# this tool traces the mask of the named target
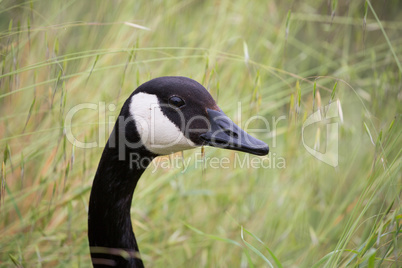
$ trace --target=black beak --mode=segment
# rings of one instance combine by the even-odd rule
[[[209,119],[211,126],[210,130],[206,133],[200,135],[200,137],[205,143],[207,145],[214,147],[229,149],[240,151],[262,156],[263,155],[267,155],[269,151],[269,148],[267,144],[253,137],[247,133],[238,126],[227,116],[221,111],[207,109]]]

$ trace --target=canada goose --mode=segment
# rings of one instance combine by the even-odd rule
[[[102,154],[93,183],[89,204],[88,221],[88,234],[93,266],[136,267],[144,267],[133,231],[130,216],[130,209],[134,190],[139,179],[154,157],[206,145],[251,153],[257,155],[268,155],[269,148],[265,143],[252,137],[236,125],[227,117],[217,105],[212,97],[202,85],[191,79],[183,77],[161,77],[149,81],[138,87],[124,103],[117,121]]]

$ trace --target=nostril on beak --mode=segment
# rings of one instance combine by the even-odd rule
[[[238,138],[238,134],[228,129],[224,129],[224,133],[225,133],[229,136],[237,139]]]

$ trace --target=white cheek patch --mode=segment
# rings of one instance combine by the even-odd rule
[[[186,138],[182,132],[168,117],[163,114],[156,95],[139,92],[132,97],[129,109],[131,115],[134,119],[136,127],[142,142],[146,149],[153,153],[160,155],[164,155],[192,148],[197,147],[190,139]]]

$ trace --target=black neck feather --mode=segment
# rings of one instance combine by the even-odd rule
[[[88,222],[88,232],[89,242],[91,249],[91,256],[94,267],[143,267],[143,263],[139,256],[139,249],[132,228],[130,214],[130,210],[133,194],[138,181],[145,169],[155,156],[142,146],[134,148],[129,148],[125,142],[130,142],[133,144],[140,141],[138,133],[133,122],[126,122],[123,124],[118,120],[104,150],[94,179],[89,203]],[[129,133],[129,137],[124,134]]]

